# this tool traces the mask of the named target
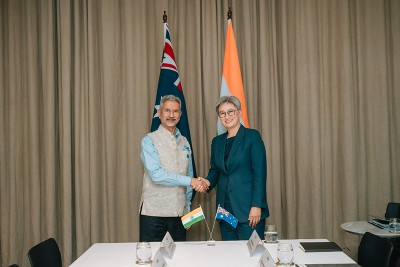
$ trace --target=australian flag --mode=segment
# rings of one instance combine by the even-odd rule
[[[232,227],[236,228],[238,223],[238,219],[235,217],[233,215],[223,208],[219,206],[218,207],[216,215],[216,219],[224,220],[225,221],[231,225]]]
[[[194,177],[197,177],[196,168],[194,160],[193,149],[192,145],[188,119],[185,100],[177,66],[171,41],[169,28],[167,23],[164,23],[164,47],[161,65],[158,85],[156,98],[152,121],[151,128],[152,132],[158,129],[160,122],[157,112],[159,108],[161,98],[166,95],[174,95],[180,98],[181,102],[181,108],[182,114],[179,122],[177,125],[177,127],[180,131],[182,135],[186,137],[189,143],[192,148],[192,163],[193,167]]]

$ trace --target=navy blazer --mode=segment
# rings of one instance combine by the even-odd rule
[[[209,193],[218,183],[217,191],[216,204],[224,207],[225,194],[229,194],[230,201],[233,215],[242,223],[247,223],[251,207],[261,207],[261,220],[269,216],[269,211],[266,198],[266,181],[267,171],[266,152],[264,144],[258,131],[253,129],[246,128],[241,125],[233,142],[225,168],[225,145],[227,137],[227,133],[222,134],[213,138],[211,149],[210,169],[206,178],[210,183]],[[227,190],[227,184],[229,189]]]

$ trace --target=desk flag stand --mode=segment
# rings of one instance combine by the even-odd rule
[[[215,241],[212,236],[215,226],[217,216],[216,216],[219,209],[220,205],[221,204],[218,204],[217,211],[216,210],[216,215],[215,214],[214,219],[211,231],[209,230],[209,240],[207,241],[207,245],[210,246],[215,246]],[[209,229],[208,226],[207,224],[207,228]]]
[[[207,242],[207,246],[215,246],[215,240],[213,240],[212,235],[212,230],[211,232],[206,218],[205,217],[204,215],[204,220],[206,224],[207,230],[208,228],[209,236],[209,240]],[[201,205],[198,206],[202,209]],[[215,224],[215,218],[214,220],[214,224]],[[214,226],[213,224],[213,229],[214,227]]]
[[[207,241],[209,242],[213,244],[214,244],[214,245],[210,245],[210,246],[214,246],[215,245],[215,240],[213,239],[212,234],[214,232],[215,222],[217,219],[217,213],[215,213],[214,219],[213,226],[211,229],[211,232],[209,229],[210,235],[210,239]],[[218,207],[216,212],[219,212],[218,211],[220,204],[218,204]]]

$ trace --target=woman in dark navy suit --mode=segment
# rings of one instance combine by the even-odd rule
[[[255,229],[262,240],[263,239],[265,220],[269,215],[269,211],[266,198],[266,177],[267,173],[266,152],[264,144],[258,131],[253,129],[246,128],[240,124],[241,112],[241,105],[239,99],[233,96],[223,96],[216,102],[216,110],[222,124],[227,130],[227,132],[218,136],[213,139],[211,147],[211,156],[209,173],[206,178],[209,182],[209,187],[208,192],[218,185],[217,189],[216,204],[224,208],[235,216],[239,222],[236,229],[224,221],[220,221],[221,236],[223,240],[247,240]]]

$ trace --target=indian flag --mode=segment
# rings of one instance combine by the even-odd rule
[[[228,25],[223,66],[223,71],[220,96],[236,96],[240,100],[241,104],[241,124],[248,128],[249,126],[246,103],[242,79],[238,55],[237,48],[232,25],[231,19],[228,19]],[[226,129],[222,125],[218,118],[218,125],[217,134],[219,135],[226,132]]]
[[[205,219],[205,217],[201,207],[198,208],[185,215],[181,218],[184,228],[187,228],[196,223],[200,221]]]

